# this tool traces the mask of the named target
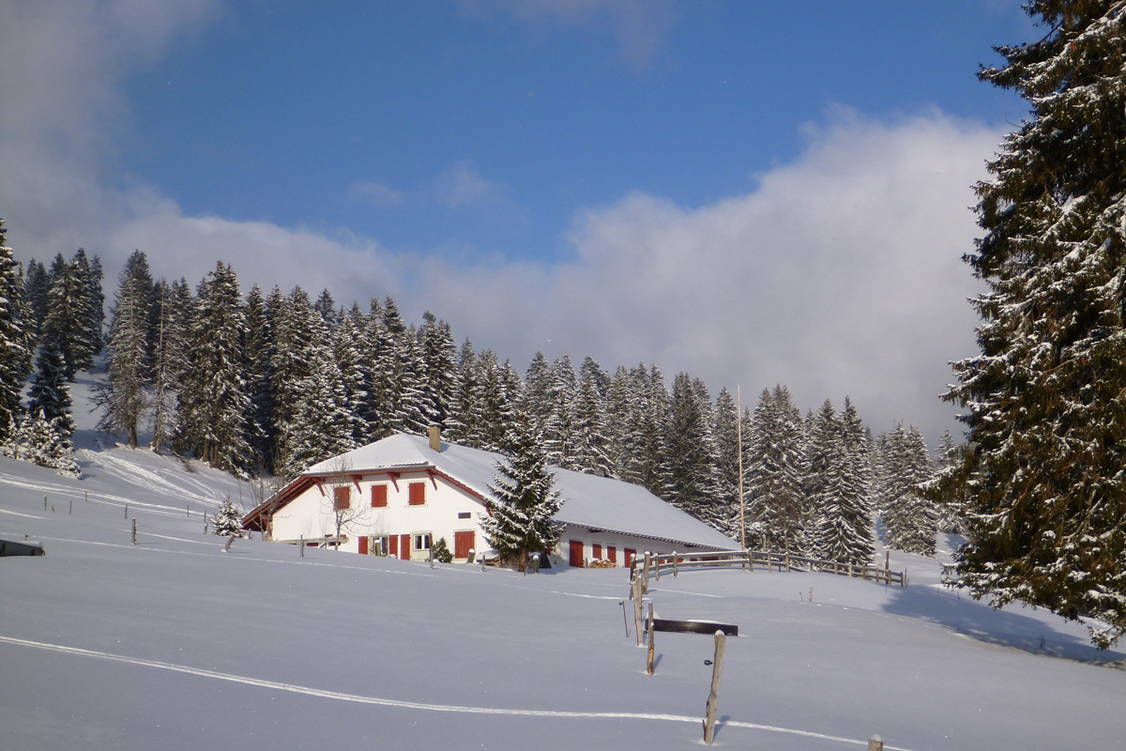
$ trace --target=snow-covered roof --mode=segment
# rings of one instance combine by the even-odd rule
[[[721,533],[654,495],[643,487],[618,480],[551,467],[555,477],[555,486],[564,502],[554,519],[569,524],[715,548],[729,549],[738,547],[735,542]],[[432,450],[426,437],[407,434],[396,434],[314,465],[304,472],[304,476],[412,468],[433,468],[455,479],[484,498],[492,497],[488,486],[492,482],[500,454],[444,442],[439,453]]]

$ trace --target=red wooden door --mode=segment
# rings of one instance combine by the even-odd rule
[[[636,550],[627,548],[624,551],[624,566],[628,568],[631,566],[633,559],[636,555]]]
[[[578,567],[583,567],[584,563],[584,558],[583,543],[580,541],[571,540],[569,543],[569,562],[571,566]]]
[[[409,534],[403,534],[399,536],[400,558],[409,561],[411,557],[411,540]]]
[[[389,538],[389,550],[386,552],[391,556],[398,556],[398,537],[392,534]]]
[[[612,563],[617,564],[617,550],[615,546],[607,546],[607,559]]]
[[[359,554],[364,555],[368,555],[368,537],[364,536],[358,537],[358,543],[359,547],[358,550]]]
[[[455,547],[454,558],[468,558],[470,550],[474,548],[475,539],[475,535],[473,531],[459,531],[454,533],[454,543]]]

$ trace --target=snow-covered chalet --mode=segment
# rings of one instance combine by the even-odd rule
[[[394,556],[407,560],[428,560],[433,543],[444,537],[457,563],[466,561],[490,548],[480,526],[492,497],[489,487],[501,455],[441,441],[434,428],[429,437],[396,434],[312,466],[244,516],[243,528],[261,530],[266,539],[293,544],[332,545],[353,553]],[[627,566],[640,550],[663,553],[736,548],[736,542],[635,484],[552,467],[556,487],[564,501],[554,518],[566,526],[552,557],[553,563],[581,567],[598,560],[604,565]]]

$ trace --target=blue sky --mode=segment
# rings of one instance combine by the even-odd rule
[[[677,4],[635,3],[644,18],[619,21],[598,3],[560,3],[557,8],[592,6],[588,14],[514,13],[517,3],[346,3],[246,2],[223,9],[204,29],[176,47],[158,64],[128,77],[124,88],[133,107],[134,137],[120,167],[157,185],[188,212],[361,232],[401,249],[551,258],[569,252],[563,236],[576,210],[610,203],[635,190],[664,196],[683,206],[699,206],[748,189],[757,173],[794,158],[803,146],[802,124],[823,120],[827,109],[841,104],[873,117],[893,117],[935,105],[950,115],[997,120],[1021,115],[1016,98],[975,81],[976,65],[996,59],[989,46],[1022,33],[1026,18],[1011,7],[979,2],[921,3],[890,2],[787,4],[715,1]],[[617,31],[620,22],[639,28]]]
[[[789,384],[805,407],[850,394],[879,431],[900,419],[920,424],[931,438],[952,423],[952,409],[935,398],[950,377],[947,361],[972,354],[974,318],[964,300],[977,289],[961,258],[975,238],[970,185],[985,176],[983,165],[1027,110],[1019,99],[975,80],[977,65],[997,60],[990,46],[1039,37],[1016,3],[997,0],[784,4],[710,0],[472,0],[334,3],[111,0],[15,0],[0,9],[0,164],[0,209],[18,258],[46,258],[82,246],[104,258],[111,278],[134,247],[147,251],[155,273],[197,280],[220,258],[233,263],[244,283],[332,289],[341,302],[392,294],[415,320],[428,307],[481,347],[491,347],[523,369],[532,353],[594,355],[606,366],[655,361],[670,375],[681,369],[750,394],[778,381]]]

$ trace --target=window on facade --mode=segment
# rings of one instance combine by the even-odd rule
[[[457,519],[470,519],[471,517],[471,512],[460,512],[459,511]]]
[[[413,542],[412,546],[414,551],[425,551],[430,549],[431,545],[431,535],[428,533],[413,534]]]
[[[350,487],[346,486],[342,487],[337,487],[333,489],[334,506],[334,510],[344,510],[350,508]]]
[[[421,505],[425,503],[425,494],[426,486],[425,482],[415,482],[408,485],[409,495],[409,505]]]
[[[387,485],[373,485],[371,488],[371,507],[385,507],[388,505],[387,500]]]
[[[390,543],[389,536],[376,536],[371,538],[372,540],[370,551],[371,555],[385,556],[390,553],[389,541]]]
[[[602,546],[599,544],[592,544],[592,558],[598,560],[602,560]]]

